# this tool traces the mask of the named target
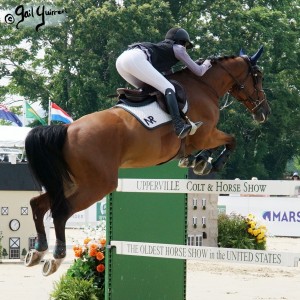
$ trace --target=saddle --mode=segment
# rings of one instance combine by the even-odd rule
[[[160,92],[151,86],[147,85],[141,90],[122,88],[117,88],[118,100],[118,104],[123,103],[129,106],[138,107],[146,105],[151,103],[157,101],[162,110],[169,113],[165,100],[165,96]],[[186,93],[183,86],[175,80],[169,80],[174,85],[177,97],[177,100],[180,111],[185,107],[187,100]]]

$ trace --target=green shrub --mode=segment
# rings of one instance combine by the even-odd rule
[[[91,300],[95,299],[100,300],[104,300],[105,268],[105,249],[106,251],[105,226],[105,221],[94,227],[88,227],[85,232],[87,235],[93,237],[86,237],[81,244],[79,241],[74,243],[73,248],[75,258],[74,262],[56,285],[54,290],[51,295],[53,300]]]
[[[230,248],[247,249],[266,250],[266,235],[265,237],[266,230],[265,226],[259,225],[254,216],[250,214],[246,217],[239,215],[234,214],[228,215],[224,214],[220,214],[218,218],[218,243],[219,247]]]
[[[80,278],[86,280],[92,279],[96,287],[103,292],[104,291],[105,275],[105,246],[106,240],[103,238],[99,240],[91,240],[90,238],[86,238],[83,245],[74,245],[73,248],[76,259],[73,265],[69,268],[67,272],[67,276],[71,277]]]
[[[69,277],[64,274],[60,279],[60,281],[55,283],[53,292],[50,295],[50,299],[57,300],[97,300],[101,299],[99,296],[99,289],[94,285],[93,280],[85,280],[78,278]]]
[[[2,254],[2,255],[4,258],[4,260],[6,256],[8,256],[7,250],[4,248],[3,247]]]

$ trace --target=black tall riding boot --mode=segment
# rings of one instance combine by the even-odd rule
[[[187,136],[192,128],[191,124],[186,124],[182,119],[180,115],[178,106],[175,92],[172,89],[168,88],[165,92],[165,96],[167,105],[171,116],[176,135],[181,139]]]

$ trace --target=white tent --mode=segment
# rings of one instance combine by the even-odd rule
[[[25,140],[28,133],[32,128],[28,127],[8,126],[0,126],[0,147],[16,147],[23,148],[25,144]]]

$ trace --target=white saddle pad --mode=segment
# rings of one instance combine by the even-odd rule
[[[147,105],[140,107],[135,107],[129,106],[123,103],[115,105],[115,107],[119,107],[122,108],[127,111],[131,114],[143,125],[147,128],[149,129],[153,129],[158,127],[164,124],[171,122],[171,116],[162,110],[156,101],[153,102]],[[184,106],[183,112],[186,113],[188,106],[186,102],[185,108]]]

